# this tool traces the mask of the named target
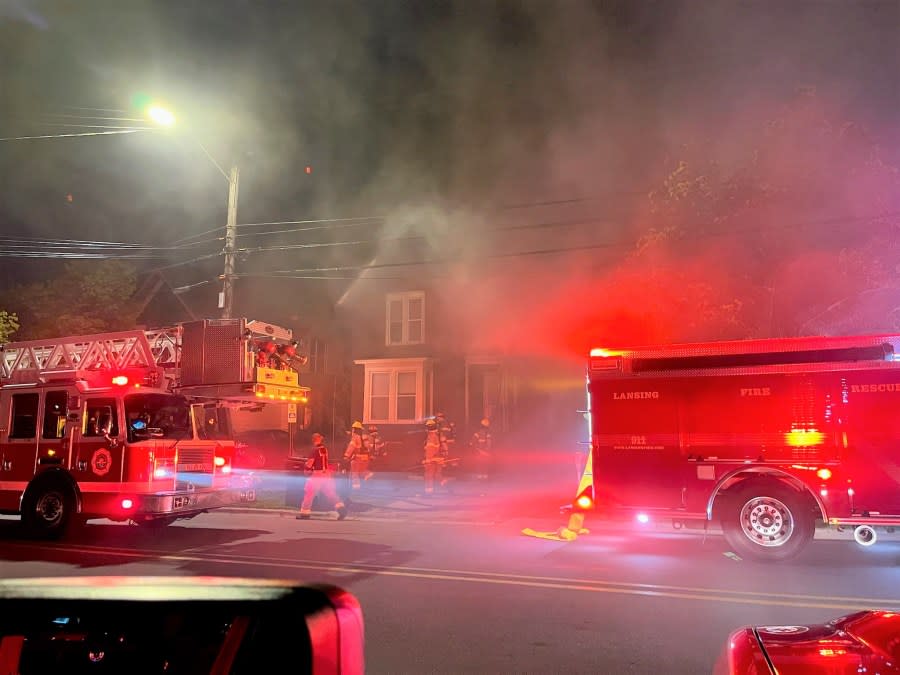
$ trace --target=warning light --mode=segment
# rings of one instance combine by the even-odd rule
[[[169,471],[165,468],[156,468],[154,471],[154,477],[158,479],[165,478],[169,476]]]
[[[120,503],[122,509],[128,510],[134,508],[134,503],[132,499],[128,498],[123,498]]]
[[[808,447],[821,445],[825,439],[825,435],[814,428],[810,429],[796,429],[784,434],[785,442],[789,447]]]
[[[47,450],[47,455],[51,457],[55,456],[56,455],[56,451],[54,449],[51,449]]]
[[[623,356],[623,352],[619,350],[610,350],[602,348],[593,348],[590,352],[590,356],[595,357],[599,357],[603,358]]]
[[[123,375],[118,375],[113,377],[111,381],[113,385],[119,386],[123,386],[127,385],[129,381],[127,376]]]
[[[308,401],[308,397],[304,396],[303,396],[299,398],[299,402],[306,404]]]
[[[636,517],[637,521],[642,524],[646,524],[649,523],[650,519],[649,515],[648,515],[644,513],[639,513]]]
[[[821,468],[816,473],[817,477],[823,480],[827,480],[831,478],[833,474],[831,470],[827,468]]]
[[[312,173],[312,167],[309,165],[308,164],[305,168],[305,172],[307,175],[311,175]]]
[[[226,474],[230,474],[231,472],[231,465],[227,465],[223,467],[222,466],[221,473]]]
[[[587,494],[582,494],[577,498],[576,503],[577,506],[582,509],[588,509],[592,507],[593,501],[591,497]]]
[[[220,467],[224,466],[226,464],[226,460],[225,458],[220,456],[216,456],[214,460],[214,462],[215,466]]]

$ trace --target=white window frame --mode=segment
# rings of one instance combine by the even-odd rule
[[[391,293],[387,294],[385,308],[385,342],[386,346],[421,344],[425,343],[425,291],[408,291],[407,292]],[[421,339],[413,342],[409,338],[409,303],[413,300],[420,300],[422,308],[421,329]],[[402,329],[400,342],[391,342],[391,302],[401,301],[401,321]]]
[[[364,366],[363,411],[363,424],[420,424],[424,417],[425,397],[425,378],[430,366],[425,358],[411,358],[407,359],[385,359],[355,360],[355,364]],[[416,374],[416,387],[415,418],[411,420],[397,420],[397,396],[398,374],[402,372],[411,372]],[[371,388],[372,374],[389,374],[388,415],[387,419],[373,419],[371,412]]]

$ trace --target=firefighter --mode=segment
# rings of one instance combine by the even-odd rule
[[[428,495],[434,492],[434,484],[436,480],[442,483],[442,473],[443,465],[448,455],[446,439],[437,422],[433,419],[429,419],[426,423],[426,436],[424,446],[424,457],[425,491]]]
[[[304,495],[297,519],[309,519],[312,505],[317,495],[321,493],[334,504],[339,520],[343,520],[347,514],[347,509],[344,503],[337,495],[328,456],[328,450],[324,442],[324,435],[315,432],[312,437],[313,447],[305,464],[306,482],[304,489]]]
[[[351,489],[356,490],[361,489],[361,476],[368,473],[370,458],[370,453],[368,441],[368,437],[365,433],[364,428],[361,422],[355,421],[351,428],[351,435],[344,456],[344,461],[350,464]]]
[[[378,461],[386,456],[385,445],[385,441],[381,438],[376,425],[370,425],[368,429],[367,446],[370,453],[370,460]],[[364,480],[369,480],[374,474],[370,470],[365,476]]]
[[[490,431],[490,421],[487,417],[481,420],[480,426],[471,439],[469,444],[474,454],[474,462],[477,479],[484,480],[488,478],[488,472],[492,457],[492,437]]]

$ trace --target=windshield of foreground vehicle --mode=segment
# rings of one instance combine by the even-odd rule
[[[132,442],[156,438],[183,439],[191,437],[190,406],[184,397],[167,394],[134,394],[125,397],[125,414],[128,432],[128,441]]]

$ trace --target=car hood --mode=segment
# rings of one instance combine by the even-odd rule
[[[825,624],[803,625],[762,626],[741,629],[730,636],[728,647],[715,672],[725,673],[794,675],[820,673],[835,675],[867,673],[900,673],[900,613],[881,611],[864,611],[836,619]]]

